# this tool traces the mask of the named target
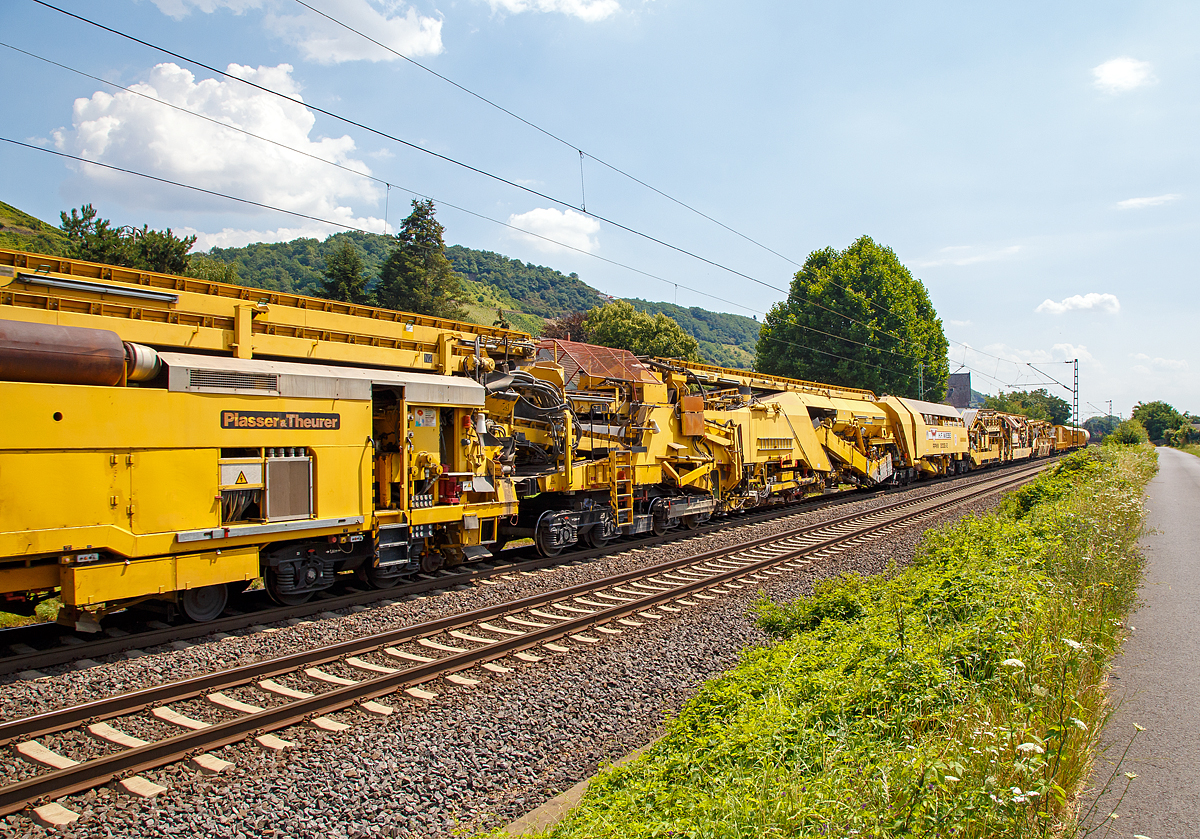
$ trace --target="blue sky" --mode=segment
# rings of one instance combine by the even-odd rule
[[[1049,381],[1027,363],[1070,385],[1070,359],[1079,358],[1083,416],[1159,398],[1200,413],[1195,352],[1196,135],[1200,124],[1200,7],[1187,3],[743,3],[667,0],[304,0],[564,140],[555,140],[288,0],[53,0],[55,5],[302,101],[298,105],[108,33],[26,0],[0,3],[0,41],[309,154],[310,158],[0,47],[4,137],[380,233],[406,216],[414,192],[435,198],[449,241],[575,272],[603,292],[763,316],[810,251],[845,246],[864,233],[889,246],[927,286],[951,341],[951,370],[965,363],[980,391]],[[196,232],[202,247],[325,235],[340,229],[0,143],[1,199],[52,222],[62,209],[90,202],[113,221]],[[323,109],[561,201],[547,200],[309,109]],[[602,160],[755,240],[748,241],[596,162]],[[622,230],[621,224],[733,270],[725,270]]]

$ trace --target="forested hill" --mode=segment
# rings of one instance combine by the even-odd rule
[[[755,319],[739,315],[711,311],[698,307],[686,308],[666,302],[651,302],[635,298],[628,301],[638,310],[652,314],[663,313],[675,320],[685,331],[699,341],[701,355],[710,363],[722,366],[750,369],[754,360],[755,348],[761,324]]]
[[[495,253],[454,245],[445,250],[452,267],[462,276],[468,312],[472,321],[491,326],[498,318],[499,309],[514,328],[539,335],[545,321],[601,305],[608,299],[578,276]],[[302,238],[280,243],[258,243],[236,248],[213,248],[209,253],[192,255],[193,269],[209,260],[235,266],[238,284],[290,293],[318,296],[322,287],[325,258],[343,237],[351,240],[363,256],[365,272],[373,285],[395,241],[394,236],[346,231],[324,239]],[[635,299],[628,301],[642,312],[666,314],[700,342],[700,353],[707,363],[747,368],[752,364],[759,323],[743,316]],[[0,246],[67,256],[69,244],[58,229],[0,201]]]

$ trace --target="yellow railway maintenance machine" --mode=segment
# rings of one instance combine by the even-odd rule
[[[199,621],[221,614],[229,594],[261,576],[276,601],[300,603],[347,571],[378,587],[396,584],[403,573],[483,555],[496,540],[498,522],[517,513],[512,481],[501,473],[486,430],[485,389],[473,376],[532,357],[532,343],[520,333],[258,290],[0,250],[0,395],[6,406],[0,450],[0,610],[25,611],[55,593],[64,601],[59,620],[92,629],[106,613],[137,603],[157,600]]]

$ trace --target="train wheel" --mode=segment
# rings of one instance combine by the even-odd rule
[[[696,530],[700,525],[699,515],[687,515],[682,517],[683,527],[687,530]]]
[[[432,551],[425,554],[421,557],[420,564],[421,571],[425,573],[433,573],[441,569],[444,564],[444,557],[440,552]]]
[[[603,536],[603,532],[602,525],[597,524],[584,535],[584,539],[590,547],[598,549],[602,548],[609,544],[612,540]]]
[[[280,590],[278,578],[274,570],[269,568],[264,581],[270,597],[277,603],[284,606],[298,606],[308,601],[313,595],[314,591],[293,592],[295,591],[284,592]]]
[[[355,575],[358,580],[375,589],[387,589],[398,585],[404,575],[400,573],[389,574],[381,573],[385,570],[372,565],[365,565],[356,570]]]
[[[228,587],[224,584],[218,584],[186,590],[179,598],[178,602],[181,612],[190,620],[196,622],[207,622],[220,616],[224,611],[228,602]]]
[[[666,534],[670,526],[667,518],[652,517],[652,530],[655,535],[662,536]]]
[[[553,546],[548,546],[542,532],[539,530],[535,538],[535,542],[539,553],[546,557],[554,557],[560,554],[563,548],[563,545]]]

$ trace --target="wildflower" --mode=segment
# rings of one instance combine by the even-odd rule
[[[1045,749],[1037,744],[1030,742],[1020,744],[1016,747],[1018,751],[1025,753],[1035,753],[1040,754],[1044,753]]]
[[[1062,638],[1061,640],[1070,647],[1075,650],[1078,651],[1083,649],[1083,645],[1079,642],[1072,639],[1066,638]]]
[[[1021,669],[1025,668],[1024,664],[1021,660],[1014,658],[1003,660],[1002,665],[1007,667],[1011,667]]]

